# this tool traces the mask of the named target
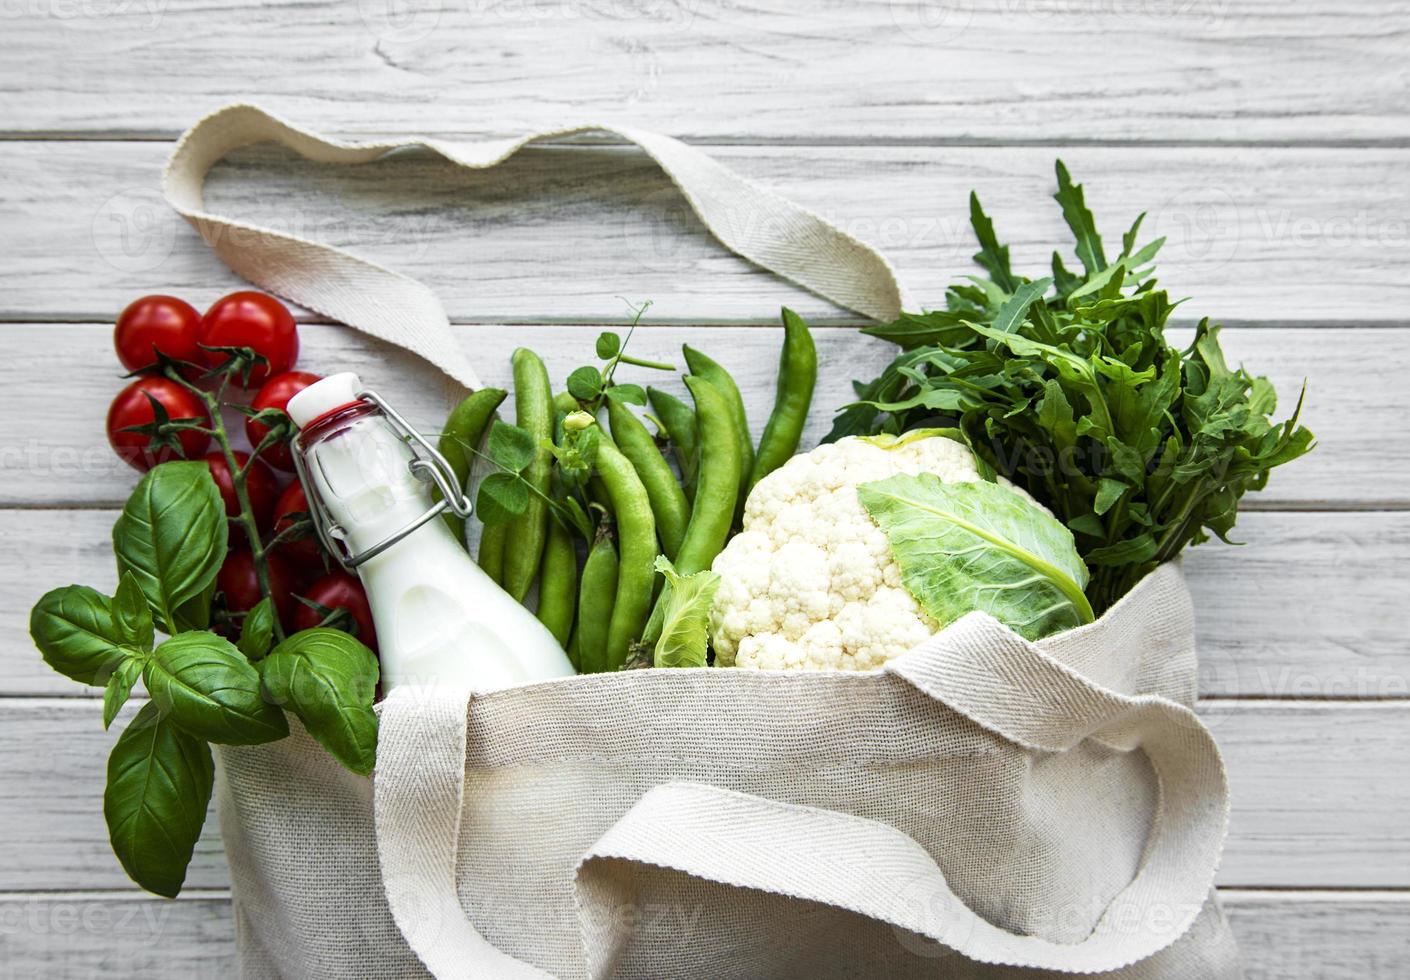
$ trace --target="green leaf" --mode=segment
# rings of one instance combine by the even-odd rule
[[[1052,280],[1046,278],[1031,282],[1027,282],[1018,287],[1011,298],[1002,306],[990,327],[997,331],[1007,333],[1014,331],[1022,324],[1030,306],[1041,298],[1052,284]]]
[[[113,621],[122,644],[144,651],[150,650],[155,640],[154,625],[150,609],[135,575],[129,571],[122,574],[112,602]]]
[[[1088,275],[1093,276],[1107,267],[1102,243],[1092,214],[1086,205],[1082,185],[1073,185],[1068,170],[1060,159],[1056,164],[1056,170],[1059,188],[1053,198],[1061,205],[1064,218],[1075,236],[1077,254]]]
[[[616,356],[621,351],[621,336],[614,332],[607,331],[600,334],[597,338],[595,347],[597,356],[604,360],[608,360]]]
[[[120,574],[132,573],[146,598],[157,626],[170,635],[186,629],[204,629],[208,624],[209,605],[199,601],[212,584],[225,557],[228,534],[224,503],[205,462],[166,462],[146,473],[128,500],[113,529],[113,544]]]
[[[116,716],[128,699],[133,686],[142,673],[144,660],[134,657],[122,661],[114,671],[105,688],[103,700],[103,726],[106,731]]]
[[[508,473],[491,473],[482,480],[477,494],[476,513],[485,525],[505,524],[524,513],[529,501],[529,491],[522,477]]]
[[[976,193],[972,191],[970,195],[970,210],[971,222],[981,249],[973,259],[986,270],[993,281],[1004,290],[1011,293],[1015,291],[1017,283],[1010,267],[1009,250],[998,242],[992,222],[983,210]]]
[[[367,647],[348,634],[335,630],[317,627],[288,637],[260,664],[266,695],[297,715],[314,738],[351,772],[369,775],[374,767],[378,720],[373,709],[373,696],[379,675],[377,659]]]
[[[237,644],[238,648],[250,662],[255,662],[263,658],[269,651],[273,643],[274,635],[275,609],[272,597],[266,596],[246,613]]]
[[[1069,530],[1052,516],[1010,488],[984,481],[946,484],[933,474],[899,475],[857,488],[863,506],[886,534],[908,589],[930,616],[945,626],[973,610],[983,611],[1031,640],[1092,621],[1094,615],[1083,592],[1088,576]]]
[[[615,384],[607,390],[607,395],[620,401],[642,406],[647,405],[647,395],[645,390],[641,385],[627,383],[625,384]]]
[[[662,608],[660,632],[654,646],[654,666],[659,667],[705,667],[707,660],[709,614],[722,577],[709,569],[681,577],[663,554],[655,559],[655,569],[665,577],[666,584],[661,598]]]
[[[113,850],[131,879],[147,890],[168,898],[179,894],[196,843],[200,835],[213,789],[214,765],[208,745],[179,729],[169,718],[163,718],[156,703],[147,702],[119,738],[108,760],[104,813]]]
[[[581,402],[591,402],[595,400],[601,395],[603,388],[603,377],[598,368],[590,366],[583,366],[572,371],[567,380],[567,389],[572,396]]]
[[[495,464],[505,470],[516,474],[522,471],[535,459],[536,451],[533,436],[522,428],[497,420],[491,429],[487,447],[488,455]]]
[[[30,633],[45,662],[56,671],[82,684],[104,686],[117,667],[131,652],[123,646],[123,633],[114,621],[111,600],[95,590],[84,586],[70,585],[46,593],[32,609],[30,619]]]
[[[279,708],[263,699],[258,670],[228,641],[209,632],[187,632],[176,635],[159,645],[144,667],[143,679],[154,703],[184,731],[210,742],[238,745],[256,744],[277,740],[288,734],[287,722]]]
[[[1127,490],[1130,489],[1128,485],[1118,480],[1103,477],[1098,482],[1098,489],[1094,505],[1094,513],[1099,516],[1107,513]]]

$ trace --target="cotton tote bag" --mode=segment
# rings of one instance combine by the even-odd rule
[[[1180,569],[1169,564],[1150,575],[1096,623],[1030,643],[994,620],[975,612],[874,673],[639,670],[556,680],[488,694],[399,687],[381,705],[377,765],[371,780],[348,774],[297,727],[289,739],[255,747],[221,747],[217,805],[231,872],[242,975],[253,977],[1034,977],[1087,973],[1122,978],[1230,978],[1240,976],[1234,944],[1211,887],[1228,821],[1227,778],[1214,739],[1192,711],[1196,677],[1192,606]],[[215,112],[187,132],[166,171],[166,196],[233,269],[272,292],[423,356],[465,386],[480,383],[452,337],[441,305],[424,285],[331,247],[205,211],[204,175],[218,159],[239,146],[274,139],[306,157],[328,163],[366,163],[404,145],[420,145],[466,167],[489,168],[533,141],[597,128],[577,127],[503,142],[339,143],[289,125],[250,105]],[[876,318],[893,318],[906,303],[893,270],[883,257],[809,212],[742,179],[698,151],[658,134],[613,127],[665,169],[709,230],[731,250],[839,304]]]

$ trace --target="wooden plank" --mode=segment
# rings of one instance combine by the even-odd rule
[[[0,124],[9,132],[175,133],[233,94],[221,80],[231,72],[257,80],[260,99],[281,113],[351,130],[477,132],[559,125],[566,119],[623,120],[714,140],[1267,140],[1404,139],[1410,132],[1400,60],[1410,18],[1404,5],[1352,0],[1126,3],[1092,0],[1062,2],[879,0],[801,5],[783,0],[670,0],[664,3],[531,1],[510,3],[312,4],[298,0],[195,7],[148,2],[11,4],[5,14],[8,54],[0,68]]]
[[[977,188],[1021,270],[1042,274],[1055,247],[1071,256],[1071,238],[1053,201],[1053,159],[1061,154],[1088,189],[1088,199],[1112,242],[1144,210],[1147,234],[1169,238],[1160,262],[1162,280],[1177,296],[1195,296],[1179,315],[1271,323],[1405,322],[1410,299],[1410,265],[1401,260],[1410,237],[1410,184],[1403,180],[1410,149],[1217,148],[728,146],[709,151],[724,163],[813,209],[889,255],[920,306],[942,306],[944,286],[975,271],[966,197]],[[361,167],[320,168],[269,147],[244,150],[212,175],[207,199],[224,213],[334,243],[428,282],[457,321],[620,321],[624,297],[653,300],[657,322],[775,321],[782,302],[809,316],[843,317],[836,308],[730,255],[710,239],[677,191],[642,154],[622,148],[532,150],[490,174],[467,174],[422,153]],[[0,143],[0,168],[12,177],[0,187],[0,223],[6,228],[10,275],[0,305],[3,319],[107,319],[138,294],[166,290],[206,305],[239,283],[159,197],[159,176],[169,143]]]
[[[1313,703],[1221,700],[1206,703],[1200,711],[1220,739],[1234,793],[1232,822],[1219,879],[1222,885],[1242,887],[1410,887],[1410,830],[1403,817],[1410,804],[1410,760],[1402,750],[1410,736],[1410,702]],[[104,763],[115,734],[102,732],[99,704],[85,698],[0,701],[0,736],[6,744],[26,747],[0,756],[0,781],[7,789],[0,801],[0,891],[127,888],[129,883],[109,850],[101,809]],[[187,887],[223,887],[228,878],[212,819],[193,861]]]
[[[1205,697],[1378,698],[1410,696],[1410,647],[1401,618],[1393,615],[1410,586],[1410,512],[1305,513],[1301,512],[1249,512],[1240,519],[1237,536],[1248,546],[1233,548],[1214,543],[1194,549],[1186,558],[1186,571],[1196,599],[1201,692]],[[110,592],[116,583],[108,533],[117,513],[110,510],[60,511],[0,510],[0,550],[24,560],[0,565],[0,650],[4,650],[0,695],[101,696],[101,689],[81,687],[49,669],[33,649],[27,631],[29,609],[45,590],[80,582]]]
[[[48,980],[81,980],[100,975],[179,976],[193,980],[215,980],[231,976],[236,969],[233,922],[229,898],[219,893],[202,893],[171,902],[131,893],[28,894],[0,895],[0,928],[6,956],[0,978],[44,977]],[[1403,893],[1276,893],[1223,889],[1220,896],[1238,941],[1247,980],[1352,980],[1389,976],[1410,957],[1410,902]]]
[[[1402,423],[1410,407],[1410,390],[1402,382],[1400,365],[1410,359],[1410,329],[1326,328],[1322,329],[1233,329],[1224,334],[1229,357],[1269,376],[1284,395],[1284,412],[1290,411],[1304,378],[1310,379],[1305,421],[1321,439],[1315,452],[1275,475],[1267,489],[1251,498],[1259,506],[1405,506],[1410,500],[1410,429]],[[6,392],[6,410],[0,414],[0,505],[121,505],[135,481],[134,473],[109,451],[102,423],[111,400],[123,384],[111,347],[110,328],[103,325],[29,324],[0,327],[10,354],[0,362],[0,391]],[[302,329],[301,367],[321,373],[353,369],[395,401],[415,424],[433,433],[442,422],[449,402],[446,381],[416,358],[342,328],[311,324]],[[638,330],[630,348],[641,356],[679,361],[682,342],[713,352],[735,373],[744,392],[756,438],[772,405],[780,330],[715,327],[652,327]],[[593,327],[501,325],[456,328],[486,384],[509,385],[508,355],[521,344],[544,353],[553,380],[560,385],[573,367],[593,360]],[[897,351],[890,344],[858,336],[850,327],[817,329],[820,377],[804,445],[811,446],[830,429],[833,409],[852,400],[851,379],[874,377]],[[683,388],[671,375],[635,369],[618,377]],[[1172,344],[1188,343],[1189,331],[1172,331]],[[1369,356],[1348,356],[1361,349]]]

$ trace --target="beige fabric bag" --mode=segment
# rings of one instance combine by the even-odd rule
[[[1192,711],[1196,675],[1191,598],[1175,565],[1155,571],[1097,623],[1033,644],[980,613],[968,616],[875,673],[646,670],[571,678],[488,694],[403,687],[383,702],[375,779],[351,776],[301,732],[273,745],[220,750],[219,813],[232,875],[242,971],[247,977],[1034,977],[1083,972],[1137,978],[1236,978],[1235,948],[1211,888],[1228,820],[1227,784],[1216,744]],[[816,217],[759,189],[673,139],[616,129],[662,162],[711,229],[731,248],[840,303],[876,316],[892,316],[904,300],[886,261]],[[256,283],[426,356],[463,383],[475,384],[433,296],[421,285],[334,249],[259,229],[258,246],[220,254]],[[199,187],[206,168],[234,146],[271,137],[328,162],[369,160],[392,147],[334,144],[247,107],[231,107],[195,126],[178,147],[168,173],[168,197],[200,229],[236,224],[203,212]],[[491,166],[526,142],[432,147],[466,166]],[[729,223],[740,201],[780,220]]]

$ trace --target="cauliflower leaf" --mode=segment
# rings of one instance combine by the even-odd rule
[[[659,667],[705,667],[707,660],[708,626],[711,608],[720,583],[720,574],[705,569],[687,576],[680,576],[666,556],[657,556],[654,567],[667,579],[661,602],[660,632],[654,646],[654,666]]]
[[[1094,620],[1093,611],[1084,593],[1089,574],[1077,551],[1072,533],[1048,512],[1012,489],[986,481],[947,483],[930,473],[896,476],[858,486],[858,497],[870,516],[885,533],[907,589],[926,612],[945,625],[974,610],[984,611],[1031,641]]]

